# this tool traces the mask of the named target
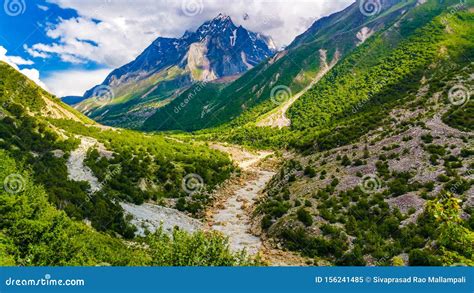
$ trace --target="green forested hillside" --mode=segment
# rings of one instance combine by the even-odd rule
[[[98,265],[131,266],[142,265],[167,266],[212,265],[217,266],[248,265],[256,263],[246,258],[244,254],[233,254],[229,251],[227,241],[219,235],[214,233],[198,233],[194,235],[190,235],[185,232],[175,231],[173,235],[169,236],[160,231],[143,238],[137,239],[133,242],[125,242],[109,235],[97,232],[92,228],[79,221],[74,221],[63,212],[58,210],[48,202],[48,194],[43,187],[35,183],[29,171],[23,170],[16,161],[3,150],[0,150],[0,181],[5,183],[8,189],[0,189],[0,266],[89,266]]]
[[[162,136],[150,136],[128,131],[105,130],[94,125],[83,125],[90,120],[74,112],[62,115],[49,115],[47,104],[54,104],[57,109],[70,109],[36,86],[6,64],[0,64],[0,71],[2,83],[0,100],[3,104],[2,109],[2,123],[0,127],[0,135],[2,148],[8,151],[19,161],[23,162],[32,168],[34,179],[45,187],[52,203],[67,212],[69,216],[78,219],[90,219],[94,227],[100,230],[113,230],[130,237],[131,231],[124,221],[121,209],[114,201],[118,199],[139,204],[150,199],[158,201],[164,198],[183,198],[186,202],[185,209],[198,214],[208,202],[207,191],[230,176],[233,167],[228,157],[216,151],[212,151],[205,147],[167,140]],[[69,180],[66,165],[70,152],[78,147],[81,139],[78,135],[95,139],[104,144],[115,155],[109,159],[98,157],[88,161],[96,173],[102,174],[103,190],[90,195],[88,183]],[[207,188],[192,198],[182,189],[182,179],[189,174],[198,174]],[[105,180],[104,176],[114,166],[120,166],[120,171]],[[146,181],[154,189],[140,188],[140,181]]]
[[[318,149],[327,149],[346,144],[378,126],[391,108],[398,103],[404,103],[403,96],[416,90],[423,75],[434,70],[429,67],[439,63],[435,82],[432,87],[442,88],[452,74],[451,66],[459,70],[472,60],[473,49],[472,30],[472,12],[467,12],[468,7],[472,7],[472,1],[468,1],[457,13],[448,12],[458,5],[457,1],[446,1],[441,4],[437,1],[429,1],[407,13],[401,21],[369,39],[336,65],[322,80],[298,100],[289,110],[287,115],[291,122],[291,126],[282,130],[273,129],[266,127],[256,127],[254,122],[239,126],[240,119],[213,130],[201,132],[203,136],[228,140],[236,143],[240,142],[260,147],[294,147],[304,151]]]
[[[254,215],[265,232],[276,242],[290,250],[301,253],[316,265],[473,265],[473,186],[472,173],[474,168],[472,123],[473,115],[470,93],[474,85],[472,77],[474,54],[474,18],[471,1],[464,6],[445,9],[432,1],[413,10],[413,17],[376,36],[349,55],[312,89],[290,108],[291,128],[281,131],[255,128],[251,126],[233,132],[229,137],[236,141],[245,141],[255,145],[290,145],[301,152],[288,161],[267,187],[268,196],[261,200]],[[394,46],[385,46],[389,41]]]
[[[341,118],[351,116],[355,109],[360,110],[373,104],[381,104],[396,99],[397,94],[410,92],[410,85],[415,87],[417,83],[429,68],[432,63],[447,58],[451,58],[457,61],[459,67],[469,62],[472,57],[472,41],[473,23],[472,13],[460,13],[449,18],[449,25],[454,32],[447,32],[446,27],[442,22],[443,16],[431,22],[429,21],[442,12],[444,8],[431,2],[433,9],[429,9],[425,6],[415,11],[414,19],[409,19],[399,24],[398,30],[385,32],[359,48],[338,66],[315,87],[299,100],[295,104],[290,110],[289,115],[292,121],[292,129],[299,130],[310,128],[317,129],[322,129]],[[389,50],[391,39],[401,36],[401,43]],[[443,47],[448,52],[443,52]]]
[[[5,63],[0,63],[0,181],[3,187],[0,191],[0,265],[96,265],[102,263],[116,265],[232,265],[248,263],[244,255],[235,255],[230,252],[226,241],[222,236],[212,233],[200,233],[192,235],[177,230],[171,237],[160,231],[143,239],[135,239],[136,243],[124,243],[123,238],[134,239],[135,228],[130,224],[118,202],[122,201],[140,204],[148,200],[161,201],[168,198],[181,198],[185,201],[182,209],[197,216],[209,201],[208,191],[229,177],[234,168],[228,156],[200,145],[167,139],[163,136],[153,136],[101,127],[42,90],[20,73]],[[76,181],[71,179],[69,159],[82,143],[84,138],[97,142],[87,153],[85,162],[99,178],[99,191],[91,192],[92,186],[86,181]],[[182,188],[182,179],[190,173],[202,178],[202,190],[191,195]],[[98,143],[104,144],[109,156],[98,154]]]
[[[235,119],[231,122],[231,126],[240,125],[254,121],[261,115],[279,106],[271,101],[272,89],[277,85],[288,87],[294,95],[310,84],[324,66],[322,63],[321,50],[325,51],[325,61],[329,64],[336,61],[350,52],[361,42],[357,34],[363,29],[373,33],[390,26],[408,9],[415,5],[417,1],[409,1],[387,1],[384,7],[384,12],[376,17],[368,18],[361,14],[358,3],[354,4],[342,11],[317,21],[310,29],[299,37],[285,50],[274,57],[251,70],[235,81],[226,85],[217,87],[213,84],[200,84],[176,98],[173,102],[161,109],[144,123],[144,129],[149,131],[156,130],[178,130],[191,131],[218,126]],[[186,104],[179,111],[175,111],[182,103]],[[188,98],[192,92],[192,99]]]

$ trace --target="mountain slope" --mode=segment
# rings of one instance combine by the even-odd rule
[[[358,109],[370,106],[369,102],[375,93],[385,98],[384,102],[396,99],[402,93],[411,89],[413,78],[420,79],[423,66],[428,67],[437,54],[434,48],[436,41],[430,37],[425,40],[417,39],[418,47],[404,46],[406,40],[420,28],[447,11],[467,10],[457,0],[440,2],[436,1],[427,1],[406,12],[401,19],[385,29],[375,34],[342,60],[308,92],[295,102],[286,114],[291,120],[291,127],[279,130],[266,127],[257,127],[255,122],[265,116],[259,115],[269,112],[264,110],[272,105],[271,101],[264,103],[229,123],[217,128],[199,132],[200,136],[207,139],[220,139],[235,143],[242,143],[262,148],[291,146],[304,151],[317,147],[326,149],[346,144],[361,135],[369,128],[375,127],[387,113],[383,111],[373,113],[369,116],[360,117]],[[374,77],[383,73],[388,79],[384,78],[380,81]],[[367,76],[368,71],[377,72],[373,77]],[[471,7],[472,3],[468,1],[465,7]],[[451,13],[443,18],[451,19]],[[364,119],[362,124],[355,119]],[[461,39],[460,44],[469,43]],[[384,64],[382,57],[386,57]],[[422,51],[425,46],[428,50]],[[399,66],[405,64],[409,67]]]
[[[133,228],[129,226],[123,217],[123,211],[116,200],[139,204],[150,200],[161,201],[163,205],[175,206],[177,201],[181,198],[181,209],[198,216],[209,201],[209,191],[229,177],[233,169],[232,163],[227,156],[219,152],[210,150],[204,146],[172,141],[162,136],[149,136],[130,131],[111,129],[97,124],[44,91],[5,63],[0,63],[0,100],[1,104],[0,145],[20,162],[25,162],[33,171],[32,177],[38,184],[43,184],[50,198],[50,202],[65,211],[71,218],[89,220],[93,227],[102,231],[114,231],[128,237],[133,236]],[[189,173],[199,179],[200,193],[188,193],[181,183]],[[96,180],[90,180],[91,176],[97,176]]]
[[[47,93],[19,72],[5,63],[0,62],[0,167],[0,181],[2,185],[0,192],[0,266],[106,266],[110,265],[175,266],[206,265],[213,266],[254,265],[259,264],[243,254],[234,254],[229,249],[227,241],[220,234],[199,232],[191,235],[184,231],[167,231],[160,229],[144,237],[136,237],[137,228],[131,225],[130,216],[126,216],[119,203],[133,202],[139,204],[152,198],[160,200],[162,205],[175,203],[170,197],[179,197],[183,202],[182,211],[192,207],[192,212],[198,213],[201,205],[209,201],[207,190],[226,179],[233,167],[227,156],[202,146],[167,140],[163,137],[145,135],[108,128],[97,124]],[[99,184],[95,187],[82,173],[97,176]],[[201,181],[183,184],[183,178],[190,174]],[[71,170],[70,162],[79,165],[86,164],[79,170]],[[84,141],[92,142],[87,149],[83,149]],[[193,193],[187,193],[186,188],[192,189]]]
[[[372,17],[368,17],[361,13],[358,1],[340,12],[316,21],[314,25],[298,38],[284,51],[251,70],[236,81],[221,87],[216,87],[212,85],[200,84],[179,96],[170,104],[162,108],[145,122],[144,130],[182,130],[191,131],[220,125],[238,117],[231,125],[241,125],[248,122],[255,122],[259,116],[272,110],[309,85],[326,71],[326,64],[334,64],[376,32],[390,26],[412,7],[416,5],[417,1],[412,1],[384,1],[380,13]]]
[[[27,79],[5,63],[0,61],[1,76],[0,81],[0,95],[3,103],[2,107],[4,108],[14,107],[14,105],[22,105],[28,113],[36,117],[46,116],[57,119],[70,119],[79,122],[91,124],[94,124],[94,122],[69,106],[63,103],[58,99],[40,88],[33,82]]]
[[[272,55],[275,49],[270,38],[248,31],[241,26],[237,27],[228,16],[220,14],[214,19],[205,23],[194,32],[187,32],[180,38],[158,38],[139,56],[132,62],[113,71],[102,84],[87,91],[83,97],[87,99],[75,107],[96,120],[109,125],[134,126],[141,123],[158,108],[170,102],[175,97],[194,83],[200,81],[208,82],[227,77],[237,76],[252,68]]]
[[[396,26],[369,40],[346,58],[290,108],[291,128],[284,131],[250,128],[235,135],[236,140],[257,142],[288,141],[302,152],[289,160],[267,187],[268,196],[262,199],[256,209],[256,232],[269,237],[274,244],[300,253],[316,265],[424,265],[473,265],[474,217],[474,185],[473,175],[474,161],[473,128],[464,122],[474,120],[473,101],[469,98],[473,88],[474,32],[473,0],[460,5],[458,1],[443,2],[429,1],[419,6]],[[384,45],[397,39],[394,47]]]
[[[229,251],[227,241],[216,233],[198,233],[191,235],[183,231],[176,231],[170,236],[161,231],[143,238],[125,242],[121,239],[104,233],[99,233],[84,223],[72,220],[63,212],[58,210],[48,202],[48,194],[42,186],[34,183],[29,172],[22,169],[14,159],[8,155],[6,151],[0,149],[0,179],[8,184],[9,190],[0,189],[0,266],[144,266],[215,266],[254,265],[259,264],[241,255],[236,255]],[[16,180],[21,177],[22,182],[10,180],[14,173]],[[199,256],[201,252],[205,257]]]

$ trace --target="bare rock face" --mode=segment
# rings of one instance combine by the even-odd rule
[[[371,29],[368,27],[363,27],[356,35],[357,38],[360,42],[357,44],[359,45],[363,43],[371,36],[372,36],[375,31]]]

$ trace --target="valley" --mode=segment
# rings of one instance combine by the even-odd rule
[[[221,184],[222,186],[212,193],[213,203],[205,213],[205,217],[201,220],[193,218],[186,213],[150,202],[139,205],[123,202],[119,203],[125,213],[125,217],[130,217],[130,223],[136,227],[136,235],[144,237],[149,233],[154,233],[161,229],[171,236],[175,228],[190,233],[194,233],[202,230],[219,231],[229,239],[229,247],[232,251],[237,252],[244,250],[251,255],[262,255],[269,265],[273,265],[273,257],[269,254],[260,237],[255,235],[255,226],[259,227],[254,218],[253,213],[255,209],[256,200],[264,196],[264,189],[275,174],[276,170],[280,164],[279,159],[274,158],[274,152],[262,151],[257,152],[235,146],[212,143],[211,148],[227,154],[231,157],[233,162],[241,171]],[[89,194],[93,194],[101,190],[107,182],[101,182],[85,164],[86,155],[93,149],[98,150],[102,156],[112,159],[114,154],[108,151],[97,140],[90,137],[79,137],[81,142],[78,148],[72,151],[67,163],[69,179],[75,181],[86,181],[90,186]],[[290,265],[291,263],[279,261],[278,265]],[[184,144],[182,140],[174,139],[178,143]]]
[[[265,161],[274,154],[267,152],[261,152],[254,154],[243,149],[232,146],[227,146],[215,145],[214,148],[218,149],[230,154],[236,164],[242,169],[239,178],[231,178],[228,183],[224,183],[222,189],[216,190],[215,198],[215,202],[211,208],[206,212],[206,220],[210,229],[222,232],[225,236],[229,238],[231,250],[237,251],[245,249],[249,253],[253,255],[257,254],[260,250],[262,245],[260,238],[252,234],[252,226],[253,218],[252,213],[255,207],[255,201],[261,196],[266,185],[275,173],[270,166],[264,167]]]

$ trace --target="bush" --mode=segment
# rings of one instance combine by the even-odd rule
[[[312,167],[308,165],[308,167],[307,165],[304,171],[305,175],[311,178],[315,177],[317,173],[315,169]]]
[[[444,174],[441,174],[437,176],[437,180],[440,182],[447,182],[451,179],[449,177]]]
[[[351,161],[347,155],[344,155],[342,159],[341,164],[343,166],[350,166],[352,164]]]
[[[363,257],[362,250],[357,247],[352,250],[352,251],[345,254],[338,260],[336,261],[336,265],[341,266],[363,266],[367,265]]]
[[[261,225],[262,229],[266,230],[271,227],[272,223],[272,217],[270,215],[266,215],[262,218],[261,223]]]
[[[301,206],[301,201],[297,199],[295,199],[294,202],[294,207],[297,207]]]
[[[462,149],[460,153],[460,154],[463,158],[467,158],[474,155],[474,150],[468,149]]]
[[[307,226],[311,226],[313,224],[313,220],[311,215],[306,209],[302,208],[299,208],[297,212],[297,217],[299,221],[300,221]]]
[[[431,134],[427,134],[422,136],[421,137],[422,141],[427,144],[430,143],[434,142],[433,141],[433,138]]]
[[[442,262],[436,257],[429,252],[425,250],[419,249],[415,249],[410,251],[409,256],[409,265],[412,266],[441,266]]]
[[[429,144],[425,149],[431,154],[440,156],[444,156],[446,154],[446,150],[443,146],[439,145]]]
[[[405,265],[404,260],[400,257],[396,256],[392,258],[392,266],[403,266]]]

